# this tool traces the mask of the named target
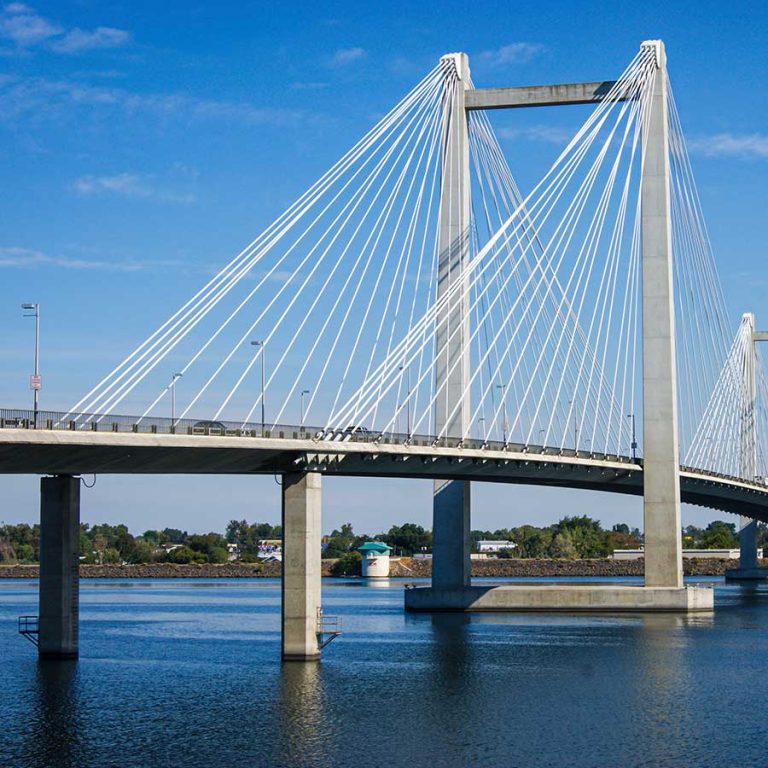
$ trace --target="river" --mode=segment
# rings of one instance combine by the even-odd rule
[[[176,580],[84,581],[81,585],[81,656],[79,662],[37,664],[34,646],[16,634],[16,616],[36,612],[37,584],[31,580],[0,581],[0,660],[3,684],[0,699],[0,765],[51,768],[206,766],[271,767],[450,766],[768,766],[765,707],[768,672],[768,587],[731,587],[716,579],[715,614],[683,616],[451,615],[405,615],[402,606],[403,581],[368,586],[358,581],[323,580],[324,613],[342,617],[344,634],[324,650],[321,664],[279,663],[280,582],[257,580]]]

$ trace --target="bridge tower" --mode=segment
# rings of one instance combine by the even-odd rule
[[[643,41],[641,50],[652,57],[655,67],[647,117],[643,124],[643,162],[641,171],[643,403],[645,570],[644,587],[613,588],[584,586],[550,588],[469,586],[469,489],[458,481],[435,483],[433,587],[406,591],[405,604],[408,610],[641,610],[712,610],[712,590],[683,586],[682,560],[674,298],[669,144],[668,89],[665,48],[661,40]],[[465,279],[461,266],[468,255],[462,238],[464,217],[469,198],[469,171],[465,160],[466,120],[455,114],[462,102],[465,110],[533,107],[593,103],[601,101],[616,83],[608,81],[540,86],[476,89],[470,87],[466,54],[452,54],[442,59],[445,69],[453,61],[464,84],[445,117],[443,168],[443,204],[441,209],[440,276],[444,291],[446,271],[456,264],[455,279]],[[457,422],[446,425],[436,417],[437,428],[450,436],[465,434],[463,418],[469,413],[469,402],[459,402],[461,372],[468,370],[468,351],[460,342],[438,345],[437,382],[445,381],[444,360],[462,359],[445,389],[445,404],[453,402]],[[460,300],[443,310],[442,325],[469,321],[456,311],[465,307],[463,291]]]
[[[644,522],[645,541],[645,583],[646,587],[683,588],[682,560],[676,365],[670,189],[669,142],[666,54],[662,41],[648,41],[642,44],[654,52],[656,66],[649,115],[644,125],[644,153],[641,180],[642,274],[643,410]]]
[[[768,332],[757,332],[756,327],[755,314],[746,312],[742,316],[742,326],[746,324],[751,341],[748,346],[742,373],[743,379],[742,384],[741,431],[740,476],[745,479],[752,481],[757,473],[757,416],[756,412],[757,368],[756,344],[760,341],[768,341]],[[740,552],[739,568],[726,570],[726,580],[751,580],[768,578],[768,569],[758,567],[757,550],[758,537],[757,520],[741,515],[739,536]]]
[[[441,157],[441,201],[439,214],[437,296],[438,302],[458,281],[464,285],[459,291],[455,290],[437,319],[435,374],[436,399],[435,410],[435,434],[460,439],[468,433],[470,412],[468,384],[470,360],[469,351],[469,292],[466,268],[469,257],[470,191],[469,139],[465,97],[470,78],[468,58],[464,52],[443,56],[440,61],[444,76]],[[460,589],[470,584],[470,483],[462,480],[435,480],[433,494],[433,587],[441,589]]]

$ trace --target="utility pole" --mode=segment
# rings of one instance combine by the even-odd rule
[[[26,314],[25,317],[35,317],[35,337],[34,360],[34,373],[30,380],[30,387],[33,391],[33,417],[34,427],[36,428],[37,424],[39,405],[39,392],[41,388],[41,378],[39,374],[39,344],[40,322],[40,305],[37,303],[25,303],[21,305],[23,310],[29,310],[33,314]]]

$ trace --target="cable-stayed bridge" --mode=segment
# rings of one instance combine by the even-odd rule
[[[766,378],[757,354],[754,316],[746,314],[737,330],[730,323],[668,75],[663,43],[649,40],[615,81],[515,88],[475,89],[466,54],[449,54],[316,183],[65,413],[1,412],[0,471],[54,473],[44,484],[43,499],[78,519],[75,474],[134,472],[281,473],[283,477],[285,543],[284,656],[314,658],[319,591],[320,478],[322,474],[426,477],[435,480],[433,587],[409,591],[405,604],[412,609],[574,608],[687,610],[712,608],[711,591],[682,587],[680,500],[743,514],[742,567],[756,570],[755,519],[768,519]],[[470,480],[531,483],[644,494],[646,588],[564,590],[535,594],[471,588],[469,574]],[[489,110],[592,103],[591,113],[532,190],[519,190],[493,130]],[[67,646],[60,631],[49,652]]]

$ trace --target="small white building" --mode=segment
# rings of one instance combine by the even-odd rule
[[[382,542],[374,541],[366,542],[356,549],[362,554],[362,576],[365,578],[388,578],[390,570],[390,557],[391,547]]]
[[[497,553],[502,550],[509,549],[515,549],[517,545],[513,542],[504,540],[481,540],[477,542],[477,549],[479,554],[488,553]]]
[[[683,549],[682,554],[683,558],[735,559],[739,559],[740,555],[739,549]],[[613,550],[612,559],[617,560],[632,560],[644,557],[644,550],[641,548],[637,549],[621,549]],[[761,547],[757,552],[758,559],[762,559],[763,555],[763,551]]]

